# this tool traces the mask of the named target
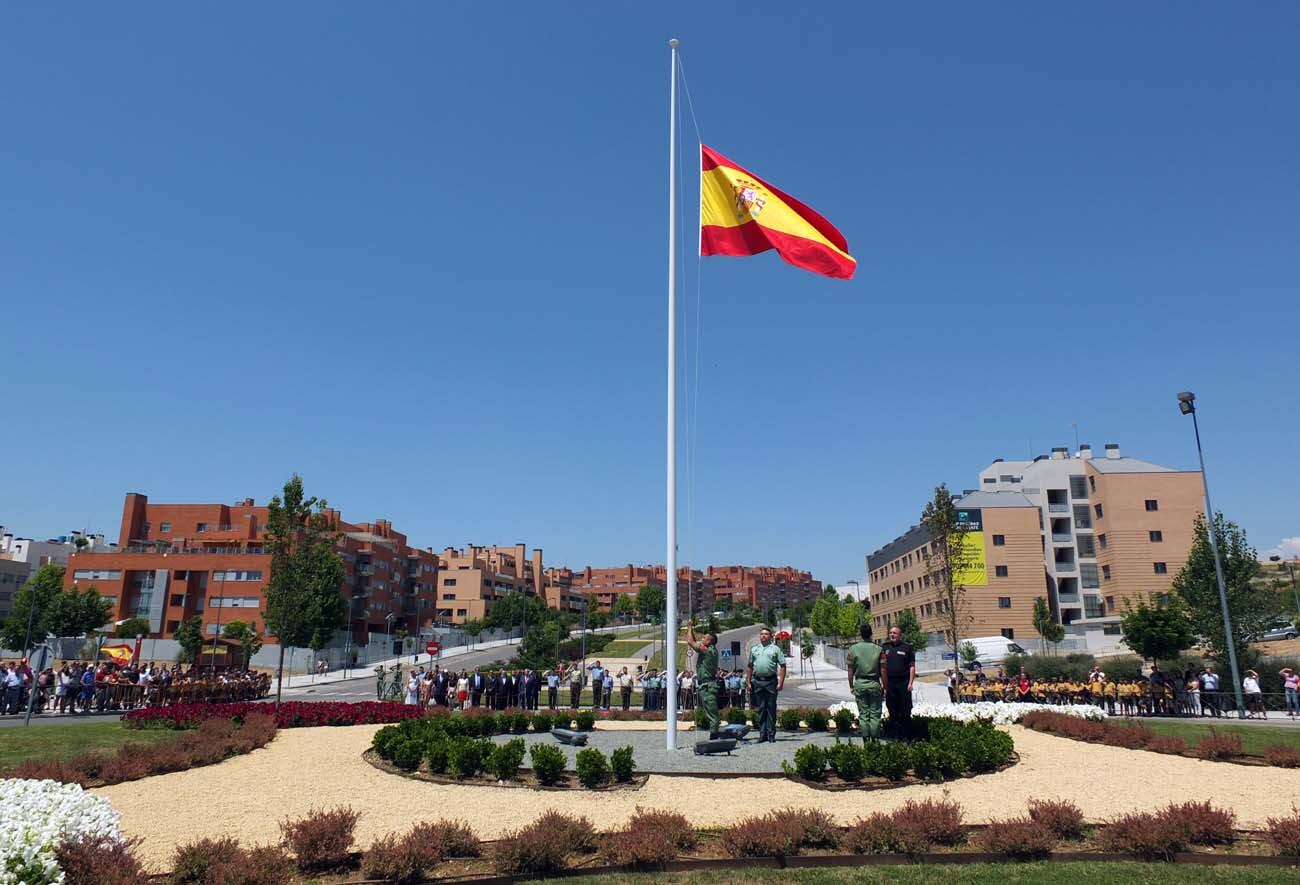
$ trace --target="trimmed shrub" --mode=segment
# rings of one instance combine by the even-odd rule
[[[407,835],[407,839],[418,840],[422,843],[434,846],[437,850],[438,859],[477,857],[481,855],[481,847],[478,835],[466,822],[459,820],[440,820],[431,822],[426,821],[415,824]]]
[[[779,729],[786,731],[798,731],[800,727],[801,714],[799,710],[793,709],[785,709],[778,711],[776,724]]]
[[[567,760],[564,753],[557,747],[550,744],[538,744],[532,746],[529,751],[532,769],[540,784],[547,786],[552,786],[559,782],[564,775]]]
[[[629,745],[613,750],[610,756],[610,764],[615,781],[622,783],[631,782],[636,767],[633,748]]]
[[[437,774],[443,774],[447,772],[450,749],[450,739],[440,734],[428,739],[425,745],[425,755],[430,773]]]
[[[596,721],[596,715],[593,711],[587,710],[581,710],[573,717],[579,731],[589,731],[593,729]]]
[[[1300,748],[1283,745],[1270,745],[1264,749],[1263,757],[1269,765],[1285,768],[1295,768],[1300,767]]]
[[[833,720],[836,726],[837,734],[842,737],[852,733],[855,720],[855,716],[849,709],[841,707],[834,712]]]
[[[243,853],[236,839],[229,837],[204,838],[179,845],[174,851],[171,865],[172,871],[170,881],[176,885],[206,885],[212,870],[215,866],[222,865]]]
[[[932,844],[919,821],[903,820],[898,816],[878,811],[868,817],[856,820],[849,828],[843,839],[846,848],[856,854],[886,854],[899,853],[915,856],[927,851]]]
[[[627,826],[628,830],[639,834],[648,840],[664,842],[679,850],[691,850],[698,844],[698,835],[696,830],[682,814],[672,811],[653,809],[648,810],[637,807]]]
[[[579,853],[593,853],[597,846],[597,835],[591,822],[586,816],[577,816],[553,810],[547,810],[531,826],[536,827],[550,834],[564,845]]]
[[[618,866],[661,866],[676,859],[678,851],[669,843],[646,836],[629,828],[609,834],[601,843],[601,855],[607,864]]]
[[[512,712],[500,714],[500,728],[502,732],[508,730],[510,734],[519,735],[527,733],[532,718],[530,714],[524,711],[517,710]]]
[[[1223,760],[1235,758],[1241,756],[1243,752],[1243,742],[1239,736],[1225,734],[1212,730],[1210,734],[1204,737],[1196,744],[1195,753],[1202,758],[1212,760]]]
[[[362,873],[368,879],[380,879],[402,885],[413,885],[424,880],[441,859],[436,842],[426,842],[411,832],[401,837],[391,834],[376,840],[365,852],[362,862]]]
[[[823,732],[828,730],[830,719],[826,711],[821,709],[814,709],[806,712],[804,718],[807,723],[810,730],[816,732]]]
[[[1028,805],[1028,815],[1030,819],[1044,826],[1060,839],[1080,839],[1084,834],[1084,815],[1077,805],[1068,800],[1050,800],[1030,799]]]
[[[1056,845],[1057,837],[1048,827],[1029,817],[990,821],[988,827],[977,835],[976,844],[988,851],[1019,860],[1041,859],[1048,857]]]
[[[802,829],[797,823],[778,818],[771,814],[746,818],[722,830],[719,836],[720,847],[731,857],[786,857],[798,854]]]
[[[414,739],[405,739],[396,743],[392,748],[392,761],[395,766],[406,771],[413,771],[418,768],[424,755],[424,747]]]
[[[912,767],[917,777],[924,780],[941,781],[959,776],[965,770],[965,758],[960,752],[943,743],[916,743],[911,745]]]
[[[553,726],[555,719],[550,713],[539,712],[534,714],[531,719],[532,728],[535,733],[548,733]]]
[[[528,878],[538,878],[561,871],[565,868],[567,860],[565,842],[535,823],[518,830],[505,833],[494,845],[491,858],[492,867],[498,874]]]
[[[862,747],[848,742],[837,741],[827,752],[827,761],[830,767],[842,780],[850,782],[860,781],[866,773],[866,759]]]
[[[485,766],[498,780],[505,781],[516,777],[525,756],[526,750],[525,743],[522,738],[515,738],[505,743],[495,745],[488,755]]]
[[[794,756],[794,770],[800,778],[812,781],[821,781],[824,777],[827,764],[827,753],[823,748],[815,744],[806,744],[798,749]]]
[[[295,863],[282,848],[275,846],[258,846],[237,853],[217,862],[210,868],[207,881],[213,885],[287,885],[295,879]]]
[[[1186,850],[1188,845],[1184,830],[1165,814],[1131,813],[1109,821],[1099,832],[1099,842],[1103,850],[1127,853],[1145,860],[1172,860],[1176,853]]]
[[[1179,755],[1185,754],[1188,748],[1186,741],[1182,738],[1173,736],[1155,736],[1147,742],[1145,749],[1149,751]]]
[[[483,768],[485,762],[495,745],[489,740],[464,737],[455,737],[448,742],[448,753],[447,764],[450,771],[457,777],[465,778],[477,775]]]
[[[1203,802],[1188,801],[1180,805],[1171,804],[1160,813],[1179,828],[1188,842],[1195,845],[1231,844],[1233,840],[1233,831],[1235,824],[1235,814],[1229,810],[1215,808],[1208,800]]]
[[[1290,857],[1300,857],[1300,812],[1293,807],[1293,812],[1289,817],[1277,818],[1267,818],[1267,837],[1277,854]]]
[[[831,816],[821,810],[786,807],[772,812],[773,816],[780,824],[798,829],[799,835],[798,839],[800,847],[815,848],[837,848],[840,842],[840,833]]]
[[[285,820],[280,823],[283,844],[294,854],[298,868],[305,872],[325,871],[342,867],[349,863],[355,827],[359,814],[346,805],[331,809],[312,809],[307,816],[295,821]]]
[[[578,780],[585,788],[594,789],[607,784],[611,778],[612,774],[608,760],[600,750],[595,748],[587,748],[578,751],[575,758],[575,768]]]
[[[864,746],[867,770],[870,774],[885,778],[891,781],[897,781],[905,777],[911,766],[911,753],[907,744],[897,743],[878,743]]]
[[[958,803],[945,799],[935,800],[907,800],[893,815],[903,821],[916,821],[930,843],[948,846],[961,845],[965,840],[965,832],[962,827],[963,809]]]
[[[1154,735],[1150,729],[1141,725],[1131,725],[1125,726],[1111,725],[1106,731],[1102,738],[1102,743],[1108,746],[1132,749],[1140,749],[1146,746]]]
[[[135,885],[149,877],[143,863],[134,853],[140,839],[121,841],[105,836],[83,836],[79,838],[62,842],[55,847],[55,858],[60,868],[65,872],[64,885]]]
[[[748,720],[746,712],[742,709],[734,707],[730,707],[724,713],[725,722],[732,724],[746,724]]]

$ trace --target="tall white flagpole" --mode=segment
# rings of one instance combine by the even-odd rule
[[[676,458],[676,187],[677,59],[678,39],[668,41],[671,50],[670,89],[668,240],[668,332],[667,379],[666,576],[665,692],[666,701],[666,749],[672,751],[677,749],[677,677],[676,654],[677,625]]]

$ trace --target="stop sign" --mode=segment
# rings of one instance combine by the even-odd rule
[[[426,651],[430,656],[437,655],[440,651],[440,644],[435,641],[429,641],[426,646]]]

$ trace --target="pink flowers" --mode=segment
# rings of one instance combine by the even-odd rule
[[[426,715],[420,707],[391,701],[343,702],[311,702],[294,701],[281,703],[275,722],[281,728],[393,723]],[[249,713],[270,713],[274,708],[271,703],[239,702],[220,704],[181,704],[132,710],[123,715],[122,720],[128,727],[184,729],[193,728],[205,720],[220,718],[242,721]]]

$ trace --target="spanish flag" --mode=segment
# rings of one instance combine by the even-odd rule
[[[132,647],[128,645],[106,645],[100,648],[101,654],[110,658],[119,665],[125,665],[131,661],[133,654]]]
[[[774,248],[787,263],[813,272],[840,279],[851,279],[857,263],[848,252],[847,242],[837,229],[816,211],[708,147],[702,145],[700,255],[750,256]]]

